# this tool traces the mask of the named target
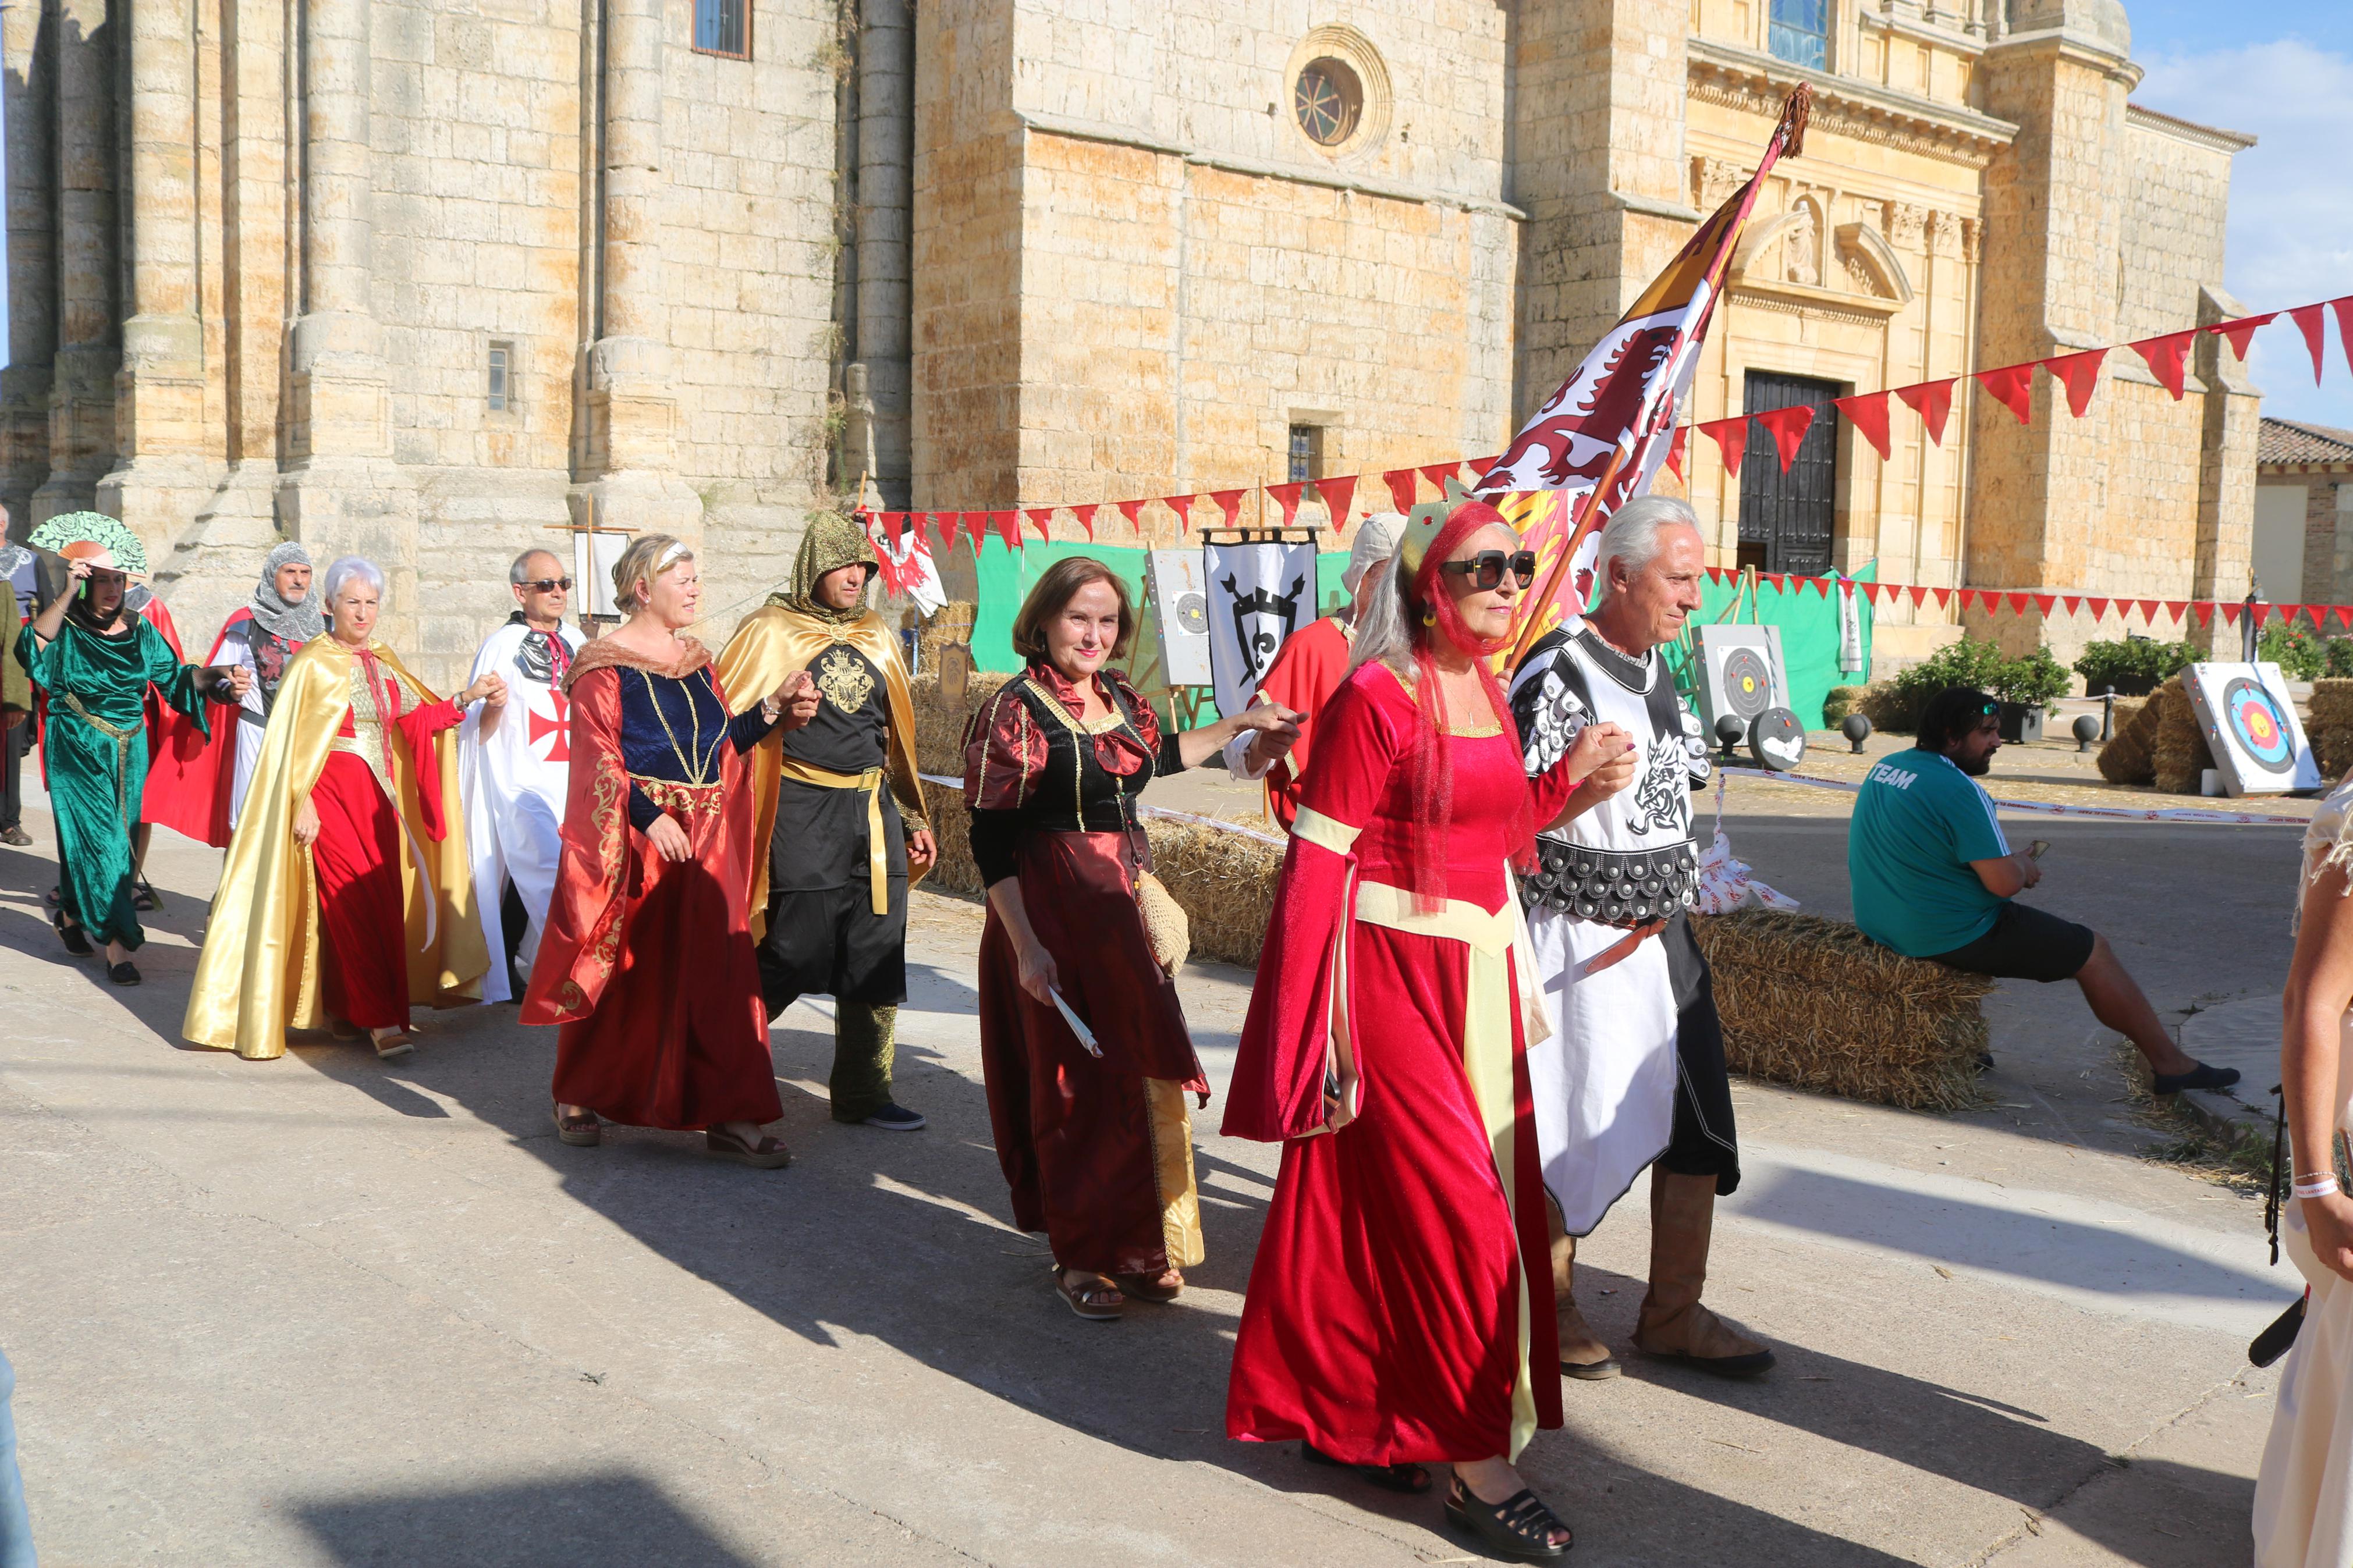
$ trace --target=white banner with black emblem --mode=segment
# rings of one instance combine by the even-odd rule
[[[1206,543],[1203,548],[1204,574],[1208,591],[1209,652],[1217,702],[1220,714],[1234,715],[1247,707],[1284,641],[1316,618],[1315,550],[1313,542],[1292,543]]]

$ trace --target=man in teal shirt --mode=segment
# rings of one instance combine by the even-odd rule
[[[2230,1087],[2240,1072],[2200,1064],[2181,1051],[2103,937],[2085,927],[2012,900],[2042,878],[2032,852],[2010,852],[1989,798],[1978,783],[2000,745],[1998,701],[1981,691],[1953,688],[1932,697],[1921,713],[1914,749],[1891,753],[1872,767],[1860,792],[1850,826],[1849,863],[1856,924],[1870,937],[1901,953],[1991,976],[2050,982],[2073,978],[2100,1022],[2129,1037],[2150,1063],[2156,1093]]]

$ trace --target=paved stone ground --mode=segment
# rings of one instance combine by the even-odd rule
[[[971,1011],[977,908],[919,896],[900,1087],[933,1126],[913,1137],[833,1126],[822,1099],[830,1034],[821,1004],[802,1004],[776,1033],[794,1168],[770,1175],[705,1162],[689,1136],[620,1131],[597,1151],[561,1147],[547,1120],[553,1037],[501,1008],[431,1016],[418,1053],[385,1066],[353,1045],[304,1044],[280,1063],[248,1063],[174,1041],[217,855],[161,835],[152,870],[170,896],[131,993],[64,955],[42,920],[49,825],[28,812],[40,849],[0,852],[0,1343],[17,1363],[25,1462],[46,1565],[240,1564],[1401,1563],[1472,1560],[1428,1500],[1396,1500],[1221,1435],[1223,1375],[1274,1164],[1273,1151],[1196,1130],[1211,1254],[1182,1303],[1108,1328],[1079,1322],[1050,1298],[1040,1244],[1012,1230],[989,1142]],[[1999,1062],[1983,1110],[1935,1118],[1736,1083],[1748,1176],[1721,1220],[1711,1299],[1785,1348],[1769,1379],[1731,1387],[1630,1355],[1625,1380],[1566,1385],[1568,1429],[1539,1436],[1525,1468],[1575,1524],[1585,1564],[2116,1564],[2200,1568],[2246,1562],[2246,1515],[2275,1379],[2245,1367],[2243,1343],[2295,1294],[2289,1271],[2265,1268],[2258,1204],[2142,1155],[2154,1141],[2074,989],[2007,986],[1989,1001]],[[2277,994],[2295,837],[2288,830],[2037,824],[2053,846],[2039,902],[2101,925],[2168,1009]],[[1844,914],[1843,796],[1741,784],[1727,826],[1760,876],[1826,912]],[[1588,1245],[1585,1294],[1600,1331],[1625,1343],[1648,1251],[1641,1203],[1623,1205]],[[1213,1079],[1228,1072],[1248,974],[1195,965],[1183,986]]]

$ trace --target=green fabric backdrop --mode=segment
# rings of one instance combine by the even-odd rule
[[[1857,595],[1863,670],[1852,672],[1840,668],[1839,610],[1835,599],[1795,579],[1782,589],[1761,578],[1756,586],[1754,616],[1744,602],[1737,623],[1778,626],[1793,712],[1810,730],[1822,727],[1824,704],[1832,687],[1863,683],[1870,663],[1873,625],[1873,605],[1868,596]],[[1704,583],[1702,610],[1690,625],[1714,624],[1721,620],[1739,592],[1737,578]],[[1678,645],[1668,655],[1679,686],[1696,707],[1688,652]],[[1859,581],[1875,581],[1875,562],[1854,574]]]

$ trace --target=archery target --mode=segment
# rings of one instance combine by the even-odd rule
[[[1806,731],[1792,711],[1782,708],[1768,708],[1760,712],[1751,723],[1748,739],[1751,754],[1759,764],[1773,772],[1791,771],[1802,758],[1806,748]]]
[[[2257,765],[2268,773],[2284,773],[2293,771],[2296,752],[2272,698],[2255,682],[2242,676],[2232,679],[2223,689],[2222,717],[2233,740]]]
[[[1205,637],[1209,633],[1206,598],[1198,593],[1187,593],[1178,597],[1175,608],[1175,620],[1187,635]]]
[[[2284,679],[2276,663],[2193,664],[2184,673],[2184,682],[2197,721],[2227,792],[2233,796],[2254,793],[2276,794],[2321,788],[2324,783]]]
[[[1724,658],[1720,679],[1727,702],[1727,710],[1752,722],[1769,707],[1771,696],[1770,670],[1755,648],[1740,647],[1730,650]]]
[[[1778,626],[1743,624],[1716,624],[1695,626],[1697,693],[1705,734],[1715,736],[1719,721],[1729,715],[1740,723],[1744,733],[1767,710],[1790,707]]]

